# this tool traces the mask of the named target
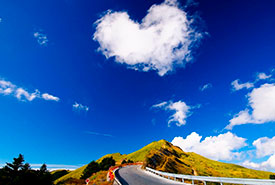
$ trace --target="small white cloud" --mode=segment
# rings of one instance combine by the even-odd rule
[[[39,45],[44,46],[46,46],[48,42],[48,38],[47,38],[46,34],[40,32],[36,32],[32,35],[34,35],[34,38],[36,38]]]
[[[249,82],[244,83],[240,83],[238,78],[237,80],[235,80],[231,83],[232,87],[233,92],[234,91],[237,91],[245,88],[248,89],[255,87],[254,86],[254,84]]]
[[[199,88],[199,90],[203,92],[204,91],[207,89],[211,88],[212,86],[212,84],[210,83],[208,83],[204,85]]]
[[[174,122],[177,126],[181,126],[186,124],[186,120],[191,114],[190,110],[196,107],[191,107],[189,106],[184,102],[180,100],[181,101],[175,102],[171,102],[173,101],[168,102],[164,102],[151,106],[154,108],[160,108],[168,111],[172,111],[175,113],[169,117],[168,126],[169,126]]]
[[[72,105],[74,110],[79,110],[87,112],[89,109],[89,107],[76,102]]]
[[[263,80],[268,79],[272,77],[272,75],[267,75],[264,73],[259,73],[257,76],[257,80]]]
[[[42,98],[45,100],[59,101],[60,99],[58,97],[51,95],[47,93],[43,93],[45,94],[42,94]]]
[[[39,90],[36,90],[32,93],[28,92],[28,91],[21,87],[18,87],[12,83],[8,81],[4,80],[0,80],[0,94],[7,95],[11,95],[18,99],[18,100],[25,101],[32,101],[37,98],[47,100],[51,100],[58,101],[59,99],[60,98],[51,95],[47,93],[42,94],[42,97],[40,94]]]
[[[15,97],[19,100],[26,100],[31,101],[35,99],[36,98],[40,97],[40,92],[37,90],[34,91],[36,92],[30,93],[28,92],[22,88],[17,88],[15,92]]]
[[[163,107],[169,103],[166,102],[161,102],[161,103],[153,105],[152,107],[155,108],[159,108]]]
[[[238,159],[240,158],[242,153],[237,151],[240,149],[246,146],[247,146],[245,138],[239,137],[234,134],[230,132],[216,136],[211,136],[207,137],[203,140],[201,140],[203,136],[201,136],[195,132],[193,132],[185,138],[181,137],[175,137],[172,142],[173,145],[180,147],[183,151],[188,152],[194,152],[211,159],[216,160],[224,160],[229,161],[234,159]]]
[[[11,94],[14,90],[15,88],[15,84],[14,86],[11,82],[3,80],[0,80],[0,94],[7,95]]]
[[[102,133],[95,132],[89,131],[85,132],[88,134],[100,136],[111,137],[113,137],[113,135]]]
[[[262,157],[269,156],[273,154],[275,154],[275,135],[273,138],[263,137],[258,139],[253,142],[253,144],[256,148],[256,153],[257,157]]]
[[[166,0],[159,5],[155,4],[149,9],[147,14],[140,23],[131,19],[127,12],[115,12],[109,11],[101,18],[96,23],[96,31],[93,38],[100,45],[99,50],[104,54],[106,58],[115,57],[116,62],[126,64],[131,68],[141,70],[146,72],[150,70],[156,70],[160,76],[162,76],[171,71],[177,66],[183,67],[192,60],[192,51],[197,45],[203,37],[202,33],[198,32],[194,26],[194,20],[188,16],[184,10],[180,9],[176,0]]]
[[[247,95],[249,103],[249,107],[251,110],[251,114],[249,110],[250,109],[248,109],[241,111],[230,120],[230,124],[226,126],[226,129],[232,129],[234,126],[239,125],[251,123],[256,124],[263,124],[263,123],[275,121],[275,113],[274,115],[275,109],[275,84],[264,84],[258,88],[254,88],[251,93]]]

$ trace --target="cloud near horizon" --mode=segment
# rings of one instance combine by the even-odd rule
[[[173,122],[178,126],[182,126],[186,124],[186,120],[192,113],[191,114],[190,110],[196,108],[198,107],[193,107],[189,106],[184,102],[180,100],[177,102],[171,102],[173,101],[166,102],[166,101],[152,106],[152,108],[159,108],[168,111],[173,111],[174,113],[169,118],[168,123],[168,127],[170,127]]]
[[[259,170],[274,171],[275,167],[275,136],[271,138],[265,137],[263,137],[259,138],[253,142],[253,146],[257,149],[255,149],[257,159],[258,158],[262,158],[267,156],[268,158],[267,160],[260,162],[252,162],[249,160],[247,160],[240,164],[244,165],[243,166]]]
[[[33,93],[29,92],[28,91],[21,87],[19,87],[9,81],[4,80],[0,80],[0,94],[4,95],[5,96],[9,95],[13,96],[19,100],[24,101],[32,101],[35,99],[43,99],[47,101],[56,101],[56,102],[60,100],[58,97],[51,95],[47,93],[44,93],[41,95],[40,91],[36,89]]]
[[[229,161],[234,159],[238,159],[241,157],[242,153],[237,151],[237,150],[247,146],[245,138],[239,137],[234,134],[230,132],[216,136],[212,136],[206,137],[203,141],[201,136],[195,132],[193,132],[185,138],[181,137],[175,137],[172,141],[171,143],[176,146],[180,147],[183,151],[188,152],[194,152],[208,158],[215,160],[222,160]]]
[[[275,113],[274,115],[275,109],[275,84],[267,84],[267,83],[262,85],[258,88],[254,88],[250,94],[249,92],[247,96],[248,100],[248,108],[239,112],[238,114],[234,115],[234,117],[230,120],[230,124],[226,126],[226,129],[231,130],[232,130],[234,126],[238,125],[249,124],[263,124],[263,123],[275,121]]]
[[[150,70],[156,70],[159,75],[162,76],[173,70],[176,67],[183,67],[192,61],[192,55],[193,49],[197,47],[204,35],[204,33],[199,32],[194,25],[194,19],[190,18],[184,10],[179,7],[177,0],[166,0],[162,3],[152,5],[145,16],[140,23],[131,19],[127,12],[113,12],[109,10],[103,17],[96,21],[96,31],[94,34],[93,39],[98,42],[100,46],[98,50],[104,54],[106,58],[114,57],[116,62],[125,64],[129,67],[146,72]]]

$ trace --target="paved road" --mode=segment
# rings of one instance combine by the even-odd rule
[[[184,183],[177,182],[163,178],[149,172],[145,171],[140,168],[141,167],[136,165],[134,166],[130,166],[124,167],[116,171],[116,175],[119,180],[122,184],[123,185],[184,185]]]

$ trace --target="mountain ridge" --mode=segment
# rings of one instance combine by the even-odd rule
[[[115,160],[117,165],[121,164],[122,160],[131,160],[135,162],[143,162],[143,168],[148,167],[161,171],[173,173],[186,174],[190,175],[211,176],[224,177],[247,178],[268,179],[270,176],[275,174],[271,172],[255,170],[246,168],[242,166],[234,164],[221,162],[209,159],[193,152],[185,152],[180,148],[165,140],[158,140],[160,141],[155,141],[134,152],[127,154],[114,153],[105,155],[97,160],[96,162],[100,162],[107,157],[111,157]],[[56,180],[55,183],[67,180],[65,179],[73,178],[80,179],[81,176],[87,164],[79,168]]]

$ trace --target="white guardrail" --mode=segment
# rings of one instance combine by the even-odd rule
[[[118,185],[122,185],[120,181],[117,179],[116,174],[116,173],[119,168],[118,168],[114,170],[114,183],[115,181],[114,185],[116,183]]]
[[[193,185],[195,180],[203,182],[204,184],[205,185],[208,183],[206,182],[214,182],[219,183],[222,185],[223,185],[223,183],[237,184],[242,185],[275,185],[275,180],[263,179],[257,179],[239,178],[235,178],[217,177],[199,176],[186,175],[180,174],[175,174],[164,172],[159,171],[146,167],[146,170],[152,173],[169,178],[170,179],[171,177],[175,179],[173,180],[182,180],[183,183],[185,179],[186,180],[191,180]]]

